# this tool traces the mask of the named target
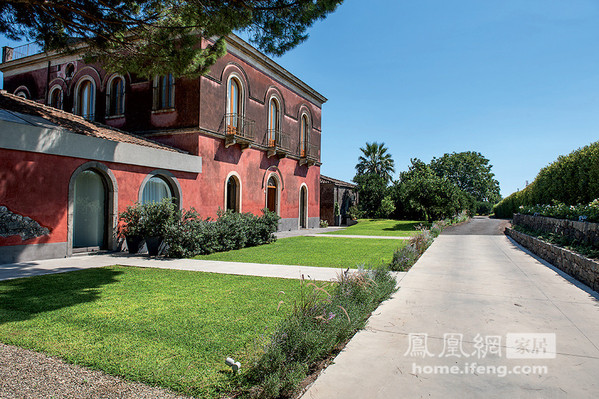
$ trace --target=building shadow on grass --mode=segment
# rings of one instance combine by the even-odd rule
[[[117,282],[117,277],[124,272],[103,268],[94,268],[66,273],[62,273],[0,281],[0,324],[10,322],[27,320],[40,313],[51,311],[83,303],[99,300],[99,287]]]
[[[398,223],[391,227],[387,227],[382,229],[384,231],[408,231],[412,232],[415,231],[417,226],[422,225],[426,227],[427,227],[431,224],[430,223],[424,222],[416,222],[412,223]]]

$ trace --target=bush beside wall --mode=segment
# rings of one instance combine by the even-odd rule
[[[554,162],[541,170],[533,182],[524,189],[514,193],[504,199],[494,207],[494,212],[497,217],[510,218],[516,213],[521,205],[529,205],[562,203],[566,205],[587,204],[599,197],[599,141],[577,150],[565,156],[561,156]]]

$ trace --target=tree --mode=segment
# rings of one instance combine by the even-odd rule
[[[466,152],[445,154],[440,158],[433,158],[430,164],[430,166],[437,176],[446,178],[455,184],[460,189],[472,196],[473,200],[481,202],[497,203],[501,198],[499,184],[491,171],[492,167],[489,162],[481,153],[470,151]]]
[[[396,207],[404,216],[421,219],[423,218],[428,221],[442,219],[454,216],[467,207],[467,201],[462,191],[452,182],[448,178],[437,176],[431,167],[419,159],[411,159],[411,164],[407,172],[400,172],[400,180],[396,182],[393,188]]]
[[[37,41],[45,50],[72,51],[84,49],[89,59],[102,61],[107,69],[118,72],[135,72],[142,76],[149,77],[159,74],[172,73],[177,76],[192,76],[206,73],[209,69],[225,51],[224,38],[233,31],[247,32],[251,42],[270,55],[281,55],[308,38],[306,31],[315,21],[323,19],[344,0],[63,0],[3,0],[0,4],[0,32],[13,40],[27,39]]]
[[[371,143],[366,142],[366,148],[360,148],[363,154],[363,155],[359,157],[359,161],[356,167],[357,175],[374,174],[381,176],[387,184],[393,179],[391,174],[395,172],[393,159],[391,154],[388,153],[384,143],[380,143],[375,142]]]
[[[353,180],[358,185],[356,189],[358,193],[359,203],[360,210],[364,212],[364,216],[369,217],[387,217],[388,215],[381,215],[381,206],[385,198],[388,194],[388,185],[386,180],[381,175],[372,173],[367,173],[365,174],[357,174]],[[393,211],[392,209],[389,213]]]

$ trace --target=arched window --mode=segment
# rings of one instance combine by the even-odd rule
[[[309,121],[307,115],[303,114],[301,118],[300,131],[300,156],[305,157],[307,156],[309,137]]]
[[[75,70],[75,66],[72,64],[68,64],[66,67],[65,72],[65,76],[68,80],[69,79],[73,78]]]
[[[174,78],[172,74],[157,76],[154,80],[154,110],[164,110],[174,108],[174,89],[175,83]]]
[[[63,98],[63,93],[62,89],[58,86],[55,86],[51,91],[49,97],[49,105],[53,107],[58,109],[62,109],[63,105],[62,106]]]
[[[268,128],[268,146],[272,147],[277,144],[277,136],[279,136],[280,126],[280,109],[279,104],[276,98],[272,97],[269,102]]]
[[[112,79],[109,83],[108,88],[108,97],[107,116],[113,116],[124,115],[125,86],[125,82],[123,78],[119,76]]]
[[[94,120],[95,114],[95,94],[94,85],[92,81],[88,79],[82,81],[79,85],[76,95],[76,106],[75,113],[83,117],[88,120]]]
[[[237,176],[231,175],[227,180],[226,187],[225,210],[230,210],[236,212],[240,212],[241,208],[241,185],[239,180]]]
[[[300,189],[299,213],[299,222],[300,228],[308,228],[308,200],[307,189],[306,185],[302,185]]]
[[[227,121],[226,134],[237,134],[241,128],[241,118],[243,113],[242,106],[242,94],[241,85],[238,79],[234,77],[231,77],[228,82],[227,93]]]
[[[278,194],[278,181],[274,176],[270,176],[267,183],[266,198],[266,208],[270,211],[278,214],[278,207],[279,201]]]
[[[143,189],[142,197],[141,202],[144,203],[159,202],[165,198],[173,198],[174,196],[172,190],[170,186],[165,179],[160,176],[152,176],[146,183]]]

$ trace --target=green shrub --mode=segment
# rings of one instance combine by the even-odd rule
[[[475,213],[478,215],[488,215],[492,212],[493,208],[493,204],[487,201],[477,201],[475,204]]]
[[[276,240],[275,234],[278,224],[279,216],[264,209],[262,216],[257,216],[250,213],[219,212],[216,220],[207,219],[203,220],[195,210],[180,212],[176,222],[169,225],[165,232],[166,255],[170,257],[188,257],[238,249],[245,247],[266,244]]]
[[[321,227],[319,228],[327,228],[329,226],[327,221],[325,220],[320,220],[319,226]]]
[[[301,291],[298,299],[293,305],[291,314],[277,328],[265,348],[262,356],[255,363],[247,376],[249,384],[255,386],[253,392],[255,396],[266,398],[293,397],[300,382],[308,375],[311,366],[333,353],[336,347],[346,341],[358,330],[363,328],[370,313],[375,309],[395,291],[396,281],[386,268],[360,269],[357,273],[342,273],[335,283],[317,284],[311,281],[301,280]]]
[[[378,218],[387,219],[391,213],[395,211],[395,205],[391,197],[392,196],[385,196],[381,202],[381,204],[375,215]]]
[[[360,210],[358,206],[356,205],[352,205],[348,210],[350,218],[353,220],[362,219],[360,218],[364,217],[364,212]]]
[[[141,205],[141,217],[140,230],[143,236],[150,237],[158,236],[162,237],[166,234],[166,230],[178,219],[179,214],[176,209],[176,207],[171,198],[165,198],[161,201],[148,203]]]
[[[119,234],[122,237],[143,236],[142,224],[143,210],[143,205],[136,203],[127,207],[119,216],[120,225]]]
[[[497,217],[510,218],[519,211],[520,206],[544,205],[558,203],[568,205],[587,204],[599,197],[599,141],[574,151],[566,156],[561,156],[554,162],[540,170],[534,181],[524,189],[508,196],[495,206],[493,212]]]

